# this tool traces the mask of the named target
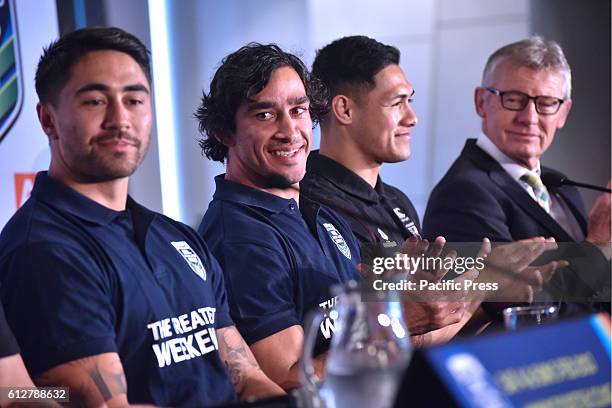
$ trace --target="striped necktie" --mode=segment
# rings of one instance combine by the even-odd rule
[[[542,182],[540,177],[537,173],[533,172],[527,172],[519,179],[524,182],[526,186],[533,194],[533,196],[540,206],[548,213],[550,212],[550,197],[548,192],[546,188]]]

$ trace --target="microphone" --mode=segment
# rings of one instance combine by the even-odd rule
[[[541,176],[541,179],[544,185],[552,187],[559,187],[565,185],[580,187],[600,191],[605,192],[612,193],[612,190],[608,188],[574,181],[570,180],[563,176],[558,174],[552,173],[546,173]]]

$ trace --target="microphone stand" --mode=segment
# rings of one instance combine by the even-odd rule
[[[562,185],[563,184],[569,185],[595,190],[610,193],[612,193],[612,190],[608,188],[589,184],[574,181],[566,179],[563,179]]]
[[[542,175],[542,181],[544,185],[552,187],[559,187],[563,185],[567,185],[585,188],[593,190],[605,192],[612,193],[611,189],[606,187],[602,187],[590,184],[573,181],[566,178],[558,174],[551,173],[547,173]]]

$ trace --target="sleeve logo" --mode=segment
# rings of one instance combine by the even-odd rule
[[[350,260],[351,258],[351,253],[349,248],[346,242],[340,233],[333,224],[329,223],[323,223],[323,225],[327,231],[329,236],[343,255]]]
[[[185,260],[193,271],[201,278],[206,282],[206,271],[199,257],[191,247],[184,241],[176,241],[171,243],[179,253]]]

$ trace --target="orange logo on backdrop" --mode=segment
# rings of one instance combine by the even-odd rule
[[[31,191],[34,185],[36,173],[14,173],[15,188],[16,202],[16,208],[19,209],[25,202],[30,196]]]

